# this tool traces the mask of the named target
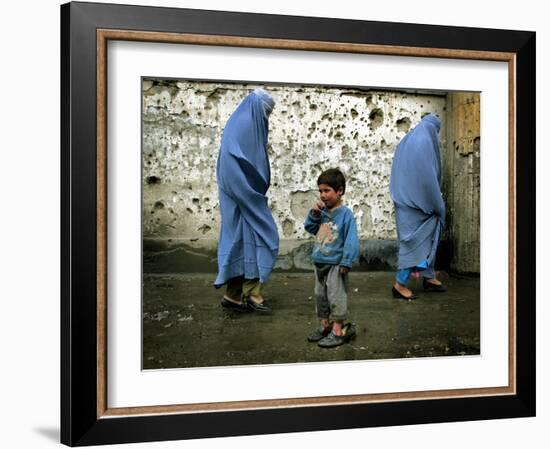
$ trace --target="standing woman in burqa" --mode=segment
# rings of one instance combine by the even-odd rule
[[[396,225],[399,242],[398,269],[392,291],[393,297],[408,300],[417,299],[417,294],[406,286],[412,272],[422,272],[424,291],[445,292],[447,288],[436,277],[434,266],[437,247],[439,243],[445,219],[445,206],[440,189],[441,171],[439,140],[438,135],[441,123],[438,117],[429,113],[399,143],[394,155],[390,181],[390,193],[395,207]]]
[[[218,249],[218,273],[214,284],[217,289],[226,285],[226,291],[221,301],[222,307],[240,312],[254,312],[271,313],[271,308],[263,299],[262,290],[272,271],[278,251],[279,238],[276,225],[268,205],[267,193],[270,183],[270,167],[267,150],[268,134],[268,119],[275,103],[269,93],[262,89],[256,89],[246,97],[229,118],[224,129],[217,164],[217,178],[221,219],[221,225]]]

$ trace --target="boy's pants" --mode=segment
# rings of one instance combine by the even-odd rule
[[[321,319],[327,319],[340,321],[344,321],[348,316],[347,303],[348,275],[340,275],[340,265],[323,264],[315,263],[315,283],[314,292],[316,303],[316,308],[317,316]]]
[[[239,301],[242,295],[247,296],[261,296],[262,286],[263,286],[258,279],[245,279],[244,276],[241,276],[230,279],[226,284],[226,296]]]

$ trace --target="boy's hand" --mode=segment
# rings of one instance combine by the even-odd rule
[[[320,200],[316,200],[311,209],[313,214],[316,216],[320,215],[321,211],[321,210],[325,208],[325,206],[324,202],[319,199]]]
[[[341,266],[340,269],[340,274],[343,276],[348,274],[349,272],[349,268],[347,267]]]

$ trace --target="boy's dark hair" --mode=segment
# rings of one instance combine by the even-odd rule
[[[345,193],[346,183],[345,178],[342,172],[337,168],[331,168],[321,173],[317,180],[317,185],[323,184],[327,184],[337,192],[342,188],[342,194]]]

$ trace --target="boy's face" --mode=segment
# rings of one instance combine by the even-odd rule
[[[342,194],[343,194],[342,189],[335,191],[332,187],[327,184],[319,184],[318,186],[319,188],[320,198],[324,203],[326,207],[330,209],[339,204]]]

